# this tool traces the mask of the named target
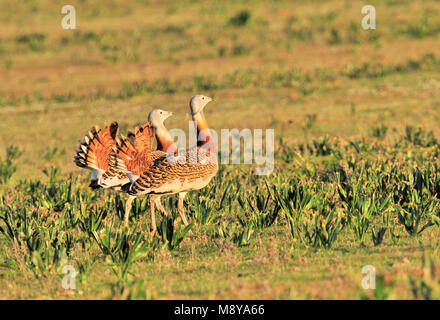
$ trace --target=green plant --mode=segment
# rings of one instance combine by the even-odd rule
[[[432,132],[426,132],[421,128],[415,128],[411,126],[406,126],[405,131],[404,139],[413,144],[419,146],[425,147],[429,147],[438,144],[438,142],[434,136]]]
[[[6,159],[4,160],[0,160],[0,184],[5,184],[9,181],[12,176],[16,171],[16,167],[14,163],[14,160],[18,158],[22,153],[16,146],[8,146],[6,149]]]
[[[271,226],[275,221],[281,208],[279,204],[273,200],[268,192],[265,194],[260,193],[260,188],[257,186],[254,192],[250,193],[240,193],[237,199],[241,208],[242,208],[244,212],[249,213],[247,218],[252,226],[261,231]],[[244,225],[247,223],[243,220],[242,223]]]
[[[275,198],[283,209],[290,226],[290,232],[293,238],[309,245],[328,248],[332,246],[336,240],[339,233],[343,227],[344,216],[341,210],[334,204],[334,192],[331,188],[325,189],[321,189],[322,185],[314,185],[308,186],[304,183],[296,181],[292,181],[290,185],[283,184],[279,179],[277,185],[272,188],[272,197]]]
[[[165,217],[162,220],[158,229],[158,233],[161,238],[162,244],[166,248],[171,251],[177,249],[180,244],[191,229],[194,225],[192,223],[182,228],[181,224],[180,222],[177,226],[175,230],[174,225],[174,221],[173,217]]]
[[[342,201],[342,204],[348,214],[348,222],[355,235],[357,240],[363,242],[364,238],[370,227],[373,216],[378,214],[382,214],[387,208],[390,202],[390,198],[383,199],[377,199],[375,194],[373,194],[371,186],[365,186],[362,180],[356,180],[354,178],[338,183],[338,190],[339,196]]]
[[[143,279],[138,279],[126,282],[123,286],[113,286],[112,289],[113,294],[112,295],[112,299],[114,297],[126,300],[151,300],[155,299],[155,293],[150,284],[149,284]]]
[[[372,135],[377,138],[380,139],[386,138],[385,137],[389,129],[388,127],[382,124],[381,125],[373,128]]]
[[[248,246],[250,243],[251,238],[254,232],[253,227],[252,225],[246,227],[241,231],[233,236],[233,242],[239,247]]]
[[[49,183],[49,186],[44,186],[40,189],[41,193],[35,199],[40,205],[47,209],[52,210],[59,212],[63,211],[66,205],[71,205],[73,198],[73,194],[72,189],[75,181],[71,179],[59,182],[54,182],[56,178],[53,176],[49,178],[53,183]]]
[[[198,224],[203,225],[208,225],[213,223],[219,217],[217,213],[227,206],[226,202],[229,200],[229,207],[231,204],[231,197],[227,196],[232,187],[231,181],[223,184],[214,184],[196,193],[187,194],[186,201],[193,220]]]
[[[342,41],[341,37],[338,30],[334,28],[333,27],[330,31],[330,39],[328,41],[329,44],[332,45],[336,45],[341,43]]]
[[[92,232],[93,238],[102,252],[106,257],[107,262],[121,281],[125,281],[130,271],[131,265],[138,260],[145,258],[152,258],[153,254],[157,247],[157,243],[152,238],[146,239],[142,233],[136,232],[130,233],[125,228],[114,231],[112,229],[112,225],[106,227],[101,234],[96,231]]]
[[[65,248],[54,248],[49,246],[43,250],[34,251],[31,253],[32,269],[33,272],[36,277],[40,278],[51,273],[55,273],[62,276],[62,268],[68,264],[68,257]]]
[[[312,140],[310,144],[304,145],[300,145],[299,148],[301,152],[305,152],[307,150],[311,155],[320,156],[325,156],[329,155],[334,154],[337,148],[337,141],[335,140],[331,141],[329,136],[324,136],[324,137],[317,139]]]
[[[373,226],[371,232],[373,244],[376,246],[380,245],[383,241],[386,233],[389,228],[390,222],[390,214],[386,213],[382,213],[382,223],[376,226]]]
[[[405,203],[401,205],[395,205],[395,210],[397,211],[399,222],[404,226],[406,231],[412,236],[419,234],[432,225],[432,221],[425,221],[434,213],[435,216],[438,216],[440,208],[438,200],[426,198],[422,196],[413,188],[410,193],[410,197],[409,202]]]
[[[215,237],[233,243],[239,247],[250,246],[250,241],[254,233],[254,227],[252,224],[246,225],[241,224],[241,227],[237,227],[237,224],[231,221],[221,221],[215,225],[214,234],[215,232]]]
[[[107,208],[103,208],[96,206],[93,207],[83,202],[80,202],[80,206],[75,213],[79,213],[80,218],[79,219],[79,223],[81,230],[91,236],[95,233],[99,231],[103,225],[103,221],[108,213]]]
[[[42,160],[47,161],[51,161],[59,158],[65,155],[65,153],[66,153],[64,149],[59,150],[57,146],[53,146],[53,147],[47,149],[46,153],[43,156]]]
[[[311,245],[315,247],[320,247],[329,248],[336,242],[338,234],[339,234],[343,227],[343,219],[344,215],[340,209],[333,206],[333,204],[323,201],[318,200],[312,209],[304,211],[302,215],[298,219],[295,224],[296,231],[294,232],[297,238],[305,244]]]
[[[233,26],[242,26],[246,25],[251,16],[250,12],[247,10],[242,10],[235,15],[229,19],[229,24]]]
[[[385,277],[382,275],[377,275],[375,279],[375,286],[376,286],[374,290],[372,290],[373,296],[376,300],[389,300],[394,289],[395,285],[395,283],[391,282],[387,282],[385,281]],[[366,295],[364,290],[362,290],[362,292],[359,297],[362,300],[370,300],[370,296]]]
[[[221,220],[215,225],[214,226],[214,232],[216,237],[226,240],[229,240],[233,238],[235,231],[235,229],[236,225],[230,221],[226,220]]]
[[[402,32],[413,38],[417,38],[421,39],[427,37],[436,35],[440,32],[440,28],[435,20],[439,19],[431,12],[426,13],[419,19],[417,21],[406,24],[406,28]]]
[[[440,299],[440,278],[437,273],[433,259],[430,254],[425,253],[422,260],[423,273],[421,277],[408,276],[408,282],[410,286],[414,299],[436,300]]]
[[[133,201],[131,209],[129,215],[129,219],[133,222],[138,221],[142,214],[146,214],[145,213],[149,207],[148,198],[144,197],[145,198],[137,198]],[[113,200],[111,205],[115,207],[116,215],[119,217],[120,221],[124,221],[125,209],[125,201],[121,195],[117,195]]]

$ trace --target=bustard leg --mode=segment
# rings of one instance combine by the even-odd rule
[[[124,215],[125,226],[128,226],[129,220],[129,216],[131,209],[133,200],[137,197],[133,196],[129,196],[129,197],[126,202],[125,207],[125,217]]]
[[[156,197],[156,206],[167,218],[169,215],[167,211],[166,211],[161,202],[161,195],[154,196]]]
[[[189,224],[186,218],[184,211],[184,199],[187,193],[188,192],[180,192],[178,198],[178,211],[180,215],[185,226],[186,226]]]

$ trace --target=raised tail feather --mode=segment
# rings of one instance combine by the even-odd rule
[[[151,166],[152,162],[151,153],[152,132],[151,123],[144,124],[146,125],[136,127],[134,133],[129,133],[127,137],[116,138],[116,144],[109,156],[109,169],[102,175],[101,184],[104,186],[112,185],[119,180],[127,179],[132,183],[145,171]]]
[[[79,144],[74,161],[77,166],[93,170],[103,171],[107,171],[109,167],[108,157],[116,144],[116,139],[119,132],[119,127],[116,121],[109,126],[105,126],[103,130],[96,126],[93,127]]]
[[[128,137],[121,137],[120,139],[116,139],[117,154],[123,161],[127,170],[135,175],[139,175],[150,167],[152,163],[151,151],[152,139],[152,128],[150,123],[146,123],[145,125],[136,127],[134,134],[130,132]]]
[[[88,169],[92,171],[92,180],[89,186],[93,189],[96,189],[101,187],[99,182],[102,176],[109,168],[109,156],[116,144],[116,139],[119,133],[119,126],[117,122],[113,122],[109,127],[106,124],[103,131],[97,126],[93,127],[79,144],[74,161],[76,165],[82,168]]]

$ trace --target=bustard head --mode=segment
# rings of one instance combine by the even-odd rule
[[[196,95],[192,97],[189,104],[190,104],[190,109],[192,114],[195,115],[201,112],[206,105],[208,103],[213,100],[212,98],[202,95]]]
[[[157,128],[163,125],[163,122],[169,117],[174,114],[171,112],[165,111],[161,109],[156,109],[152,111],[151,111],[148,116],[148,120],[153,126],[153,127]]]

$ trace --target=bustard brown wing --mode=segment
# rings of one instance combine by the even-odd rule
[[[130,195],[135,195],[147,193],[166,194],[199,189],[207,184],[215,174],[218,169],[217,159],[208,153],[199,159],[198,155],[201,148],[195,147],[179,153],[179,158],[175,161],[171,161],[164,155],[155,160],[147,170],[141,173],[139,177],[130,187],[125,189]]]

